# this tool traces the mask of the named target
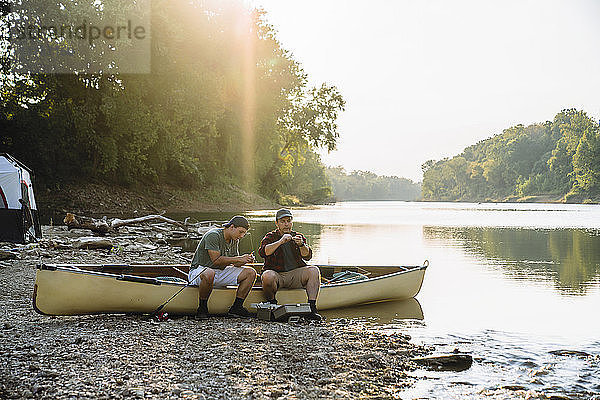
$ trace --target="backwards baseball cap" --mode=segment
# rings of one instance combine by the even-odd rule
[[[243,216],[241,216],[237,215],[237,216],[232,217],[227,223],[222,226],[224,227],[228,227],[232,225],[236,227],[243,227],[248,230],[249,228],[249,223],[247,219]]]
[[[289,209],[281,208],[283,209],[278,210],[276,214],[276,221],[284,217],[292,217],[292,214],[290,210]]]

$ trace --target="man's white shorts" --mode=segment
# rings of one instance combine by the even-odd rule
[[[239,274],[243,271],[243,267],[227,266],[223,270],[215,268],[213,268],[215,275],[213,285],[215,287],[237,286],[239,281],[237,281]],[[192,285],[199,285],[201,280],[200,275],[207,267],[198,266],[190,271],[188,275],[188,279]]]

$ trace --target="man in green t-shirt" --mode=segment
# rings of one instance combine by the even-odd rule
[[[235,216],[220,228],[213,228],[204,234],[195,252],[188,277],[190,283],[198,285],[199,291],[199,304],[196,314],[196,319],[203,319],[209,317],[207,302],[213,287],[224,287],[232,285],[238,285],[235,301],[228,311],[229,315],[239,317],[250,317],[254,316],[243,307],[243,303],[256,279],[256,272],[254,268],[244,265],[255,261],[253,254],[239,255],[239,241],[247,232],[249,228],[249,221],[244,216]]]

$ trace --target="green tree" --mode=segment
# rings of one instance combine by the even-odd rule
[[[501,199],[509,197],[546,194],[565,195],[567,199],[571,196],[589,196],[593,197],[598,195],[598,125],[582,111],[570,109],[562,111],[556,115],[553,121],[525,126],[519,125],[506,129],[502,133],[468,147],[460,154],[452,158],[435,162],[429,161],[423,165],[424,175],[422,189],[422,197],[427,200],[464,200],[477,201],[487,199]]]
[[[336,119],[346,104],[336,87],[325,84],[316,88],[308,87],[308,78],[301,66],[278,42],[276,32],[263,11],[249,8],[241,0],[213,1],[156,0],[152,2],[151,18],[152,36],[150,74],[127,74],[119,71],[119,58],[109,59],[111,67],[100,73],[43,74],[21,73],[15,69],[19,61],[10,51],[0,51],[2,62],[0,97],[0,142],[3,151],[10,152],[30,165],[43,180],[90,178],[110,183],[129,184],[166,183],[195,188],[234,183],[253,190],[258,189],[274,197],[291,192],[312,201],[326,198],[329,185],[316,152],[317,148],[334,149],[339,135]],[[116,14],[130,12],[137,3],[108,0],[104,2],[67,0],[62,2],[48,2],[42,12],[56,13],[56,18],[75,19],[88,15],[102,16],[110,10]],[[37,22],[41,11],[31,8],[26,17]],[[95,61],[106,62],[105,51],[101,45]],[[68,46],[72,44],[49,40],[48,46]]]
[[[368,171],[352,171],[349,175],[342,166],[341,167],[327,168],[327,175],[331,183],[333,190],[333,194],[337,200],[417,200],[420,196],[420,185],[408,179],[395,176],[380,176]]]
[[[263,176],[263,191],[268,194],[281,184],[281,181],[292,174],[294,164],[303,163],[303,156],[309,148],[324,148],[328,151],[334,150],[339,136],[338,127],[336,121],[339,113],[344,110],[345,102],[336,87],[324,84],[319,88],[313,88],[306,91],[300,89],[295,93],[290,105],[278,121],[279,142],[276,148],[277,152],[273,158],[271,165]],[[306,78],[303,74],[303,85]]]
[[[573,167],[575,178],[574,190],[592,195],[598,195],[600,192],[600,134],[597,124],[586,129],[580,140],[573,158]]]

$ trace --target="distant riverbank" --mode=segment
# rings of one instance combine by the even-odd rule
[[[492,199],[488,198],[484,200],[478,199],[443,200],[437,199],[419,200],[426,202],[444,202],[467,203],[537,203],[560,204],[596,204],[600,203],[600,198],[582,198],[570,197],[567,199],[564,195],[542,194],[532,195],[518,197],[520,196],[510,196],[498,199]]]
[[[244,212],[250,210],[280,208],[279,204],[258,194],[250,192],[233,185],[225,187],[198,189],[184,189],[165,185],[150,187],[134,187],[130,188],[99,183],[70,183],[61,185],[57,188],[43,188],[39,185],[34,188],[37,203],[43,223],[49,223],[51,217],[54,223],[61,221],[66,212],[92,216],[115,216],[122,215],[127,216],[163,213],[173,214],[190,213]],[[567,202],[562,195],[542,194],[522,197],[512,196],[503,199],[469,200],[453,201],[457,202],[508,203],[598,203],[598,199],[577,199],[571,198]],[[431,203],[444,200],[426,200]]]

